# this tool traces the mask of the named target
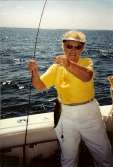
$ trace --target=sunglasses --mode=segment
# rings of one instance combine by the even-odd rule
[[[83,48],[83,45],[82,45],[75,46],[68,44],[64,46],[67,47],[65,48],[72,50],[70,49],[75,49],[79,50]]]
[[[70,49],[74,49],[79,50],[83,48],[84,44],[78,45],[79,46],[74,46],[69,44],[65,44],[65,46],[66,48],[72,50]]]

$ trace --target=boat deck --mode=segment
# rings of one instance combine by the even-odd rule
[[[14,166],[19,167],[61,167],[60,162],[60,157],[59,159],[60,155],[57,151],[56,153],[48,158],[46,158],[44,159],[39,156],[34,158],[28,163],[27,160],[23,165],[22,161],[20,162],[19,158],[15,156],[0,156],[0,167],[16,167]],[[93,159],[90,154],[87,148],[83,142],[81,142],[80,147],[80,151],[79,158],[78,167],[94,167],[93,160]],[[113,133],[112,131],[112,134],[108,134],[109,138],[110,137],[112,138],[109,140],[113,139],[112,137]],[[112,146],[112,151],[113,149],[113,144]]]

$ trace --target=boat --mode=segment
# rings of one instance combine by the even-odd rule
[[[29,115],[29,120],[27,132],[26,154],[27,163],[28,163],[35,157],[39,156],[43,158],[46,158],[54,154],[57,150],[59,146],[58,143],[54,128],[54,112],[48,112],[50,113],[45,113],[39,114]],[[0,151],[1,155],[2,153],[6,156],[17,156],[19,159],[19,161],[22,161],[23,153],[23,149],[25,136],[26,124],[27,116],[20,116],[22,117],[18,117],[5,119],[0,120]],[[105,121],[106,127],[108,134],[113,133],[113,119],[111,114],[112,106],[113,105],[103,105],[105,106],[100,106],[100,110],[102,115],[103,120]],[[110,142],[113,143],[113,141]]]
[[[43,163],[44,162],[42,159],[46,159],[53,156],[54,155],[58,157],[59,150],[59,145],[54,128],[56,124],[55,110],[54,112],[43,113],[25,116],[22,116],[13,118],[1,119],[0,122],[0,156],[1,164],[4,164],[6,158],[6,162],[12,157],[18,157],[18,160],[19,164],[23,164],[23,156],[25,161],[26,159],[26,164],[30,164],[35,157],[38,161],[41,159]],[[104,120],[109,139],[111,143],[113,150],[113,104],[109,104],[111,105],[106,105],[100,106],[100,110],[102,115],[102,119]],[[28,119],[27,134],[26,139],[26,143],[25,145],[26,125]],[[44,167],[44,165],[40,165],[40,167]],[[1,165],[1,167],[5,166],[6,165]],[[113,92],[112,86],[111,88],[112,92]],[[55,165],[51,165],[53,166],[55,167]],[[56,166],[59,167],[59,165]]]

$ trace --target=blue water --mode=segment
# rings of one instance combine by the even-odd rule
[[[34,45],[36,34],[36,29],[4,28],[0,28],[0,60],[1,64],[0,68],[1,86],[1,117],[4,118],[25,115],[28,110],[30,114],[33,114],[41,112],[48,112],[54,110],[54,100],[57,94],[54,88],[43,92],[36,91],[33,87],[31,88],[30,107],[29,106],[29,97],[31,77],[29,73],[27,68],[27,64],[28,60],[32,57],[34,49]],[[84,57],[87,56],[92,58],[94,62],[95,75],[94,82],[95,82],[96,96],[97,99],[101,105],[111,104],[111,98],[109,88],[109,84],[106,76],[113,74],[113,31],[93,30],[83,30],[87,36],[87,40],[86,49],[83,54]],[[64,32],[68,30],[62,30],[58,29],[54,30],[41,29],[40,32],[37,45],[36,59],[38,59],[40,72],[43,73],[53,62],[53,58],[58,54],[62,53],[61,45],[60,41]]]

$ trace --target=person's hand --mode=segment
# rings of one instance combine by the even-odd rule
[[[30,59],[28,64],[28,68],[31,73],[36,72],[38,69],[38,65],[36,61],[37,60],[31,59]]]
[[[66,56],[64,55],[60,55],[55,58],[55,63],[56,63],[65,67],[66,69],[68,67],[69,63],[69,62]]]

